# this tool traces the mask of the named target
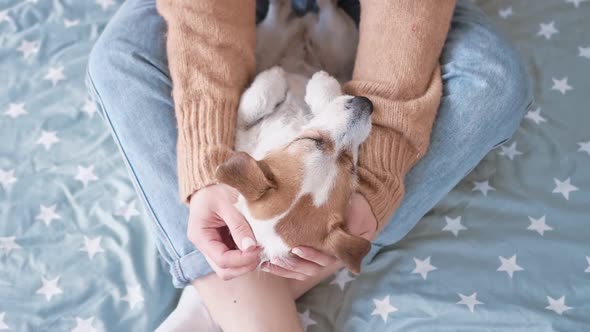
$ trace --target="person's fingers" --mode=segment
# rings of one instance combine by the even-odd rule
[[[266,262],[261,265],[262,271],[276,275],[284,278],[301,280],[305,280],[309,277],[299,272],[298,272],[286,269],[268,262]]]
[[[314,263],[323,267],[329,266],[330,265],[337,261],[337,258],[330,255],[324,253],[318,250],[308,247],[297,247],[290,250],[293,254],[303,259]]]
[[[324,267],[315,263],[295,256],[290,257],[285,259],[275,260],[270,260],[271,264],[278,266],[284,269],[303,274],[311,277],[319,274]]]
[[[247,265],[256,264],[259,262],[260,248],[256,248],[250,251],[228,250],[226,245],[220,242],[210,242],[207,247],[209,257],[222,269],[239,268]]]
[[[223,241],[217,229],[209,228],[203,228],[195,232],[194,239],[195,244],[200,251],[209,258],[219,267],[223,269],[232,268],[237,268],[252,264],[259,262],[259,256],[262,248],[255,248],[249,251],[231,250]]]
[[[254,235],[248,223],[238,210],[232,205],[227,205],[222,207],[218,213],[219,217],[222,218],[228,227],[234,241],[240,250],[245,251],[253,251],[256,247],[256,243]]]
[[[217,265],[213,260],[205,255],[206,260],[219,278],[223,280],[230,280],[252,271],[256,270],[259,265],[259,261],[251,264],[236,268],[222,268]]]

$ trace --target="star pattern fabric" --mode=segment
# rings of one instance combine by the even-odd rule
[[[374,306],[374,310],[372,311],[371,315],[376,315],[380,316],[383,320],[385,322],[387,322],[390,313],[392,313],[398,311],[398,309],[392,305],[391,305],[390,301],[390,297],[389,295],[380,300],[378,299],[373,299]]]
[[[489,153],[402,241],[393,245],[373,246],[380,251],[358,276],[343,269],[302,297],[297,304],[302,327],[308,332],[335,331],[406,331],[411,319],[413,332],[432,331],[432,325],[450,331],[465,329],[497,330],[499,326],[531,326],[527,318],[534,314],[536,323],[562,331],[585,331],[590,324],[587,307],[590,297],[585,282],[590,276],[590,252],[588,246],[587,208],[590,204],[590,113],[585,111],[590,103],[590,42],[583,32],[590,31],[590,1],[580,0],[517,2],[502,0],[477,2],[520,51],[533,75],[535,101],[524,113],[524,119],[513,137]],[[0,10],[0,70],[7,85],[0,96],[0,331],[52,330],[82,332],[125,331],[152,331],[173,307],[178,294],[170,282],[169,272],[156,251],[153,215],[145,215],[121,155],[101,117],[95,115],[101,111],[84,86],[87,52],[123,0],[67,1],[7,1]],[[16,307],[14,299],[27,299]],[[49,319],[48,312],[60,319]]]
[[[525,270],[520,266],[518,265],[516,261],[517,257],[516,255],[511,256],[513,257],[508,258],[508,259],[501,256],[499,256],[500,262],[501,260],[501,266],[496,270],[506,272],[511,279],[513,278],[514,272],[521,271]]]
[[[567,306],[565,303],[565,296],[562,296],[558,299],[553,299],[552,297],[548,296],[547,295],[547,299],[549,303],[549,305],[545,308],[552,311],[558,314],[558,315],[562,315],[565,311],[572,309],[572,307]]]
[[[310,326],[315,325],[318,323],[312,319],[311,319],[309,310],[306,310],[306,311],[302,313],[298,313],[298,316],[302,326],[304,332],[306,332]]]
[[[127,288],[127,295],[121,298],[124,301],[129,303],[130,309],[133,309],[137,305],[142,302],[144,301],[140,285],[132,286],[128,285]]]
[[[415,269],[411,272],[416,274],[420,274],[423,279],[426,280],[429,272],[436,270],[437,268],[430,263],[431,258],[430,256],[425,259],[421,260],[415,257],[413,258],[416,265]]]
[[[552,78],[552,82],[553,80],[553,85],[551,89],[559,91],[562,95],[565,95],[568,91],[573,90],[573,87],[568,84],[568,79],[569,78],[565,77],[561,79]]]
[[[88,258],[92,260],[97,253],[105,252],[104,251],[104,250],[101,246],[100,241],[101,243],[101,237],[99,236],[95,238],[90,238],[86,236],[84,236],[84,245],[80,250],[80,251],[84,251],[88,253]]]
[[[446,224],[442,230],[451,232],[456,238],[458,236],[460,231],[465,230],[467,230],[467,227],[463,226],[461,223],[461,216],[455,218],[451,218],[447,216],[445,216],[445,218]]]
[[[476,305],[483,304],[483,302],[478,301],[477,298],[477,293],[473,293],[472,295],[466,296],[462,294],[458,294],[461,299],[461,300],[456,303],[459,304],[466,305],[470,312],[473,313]]]
[[[489,191],[493,191],[496,189],[490,185],[488,180],[484,181],[480,181],[482,182],[476,181],[473,182],[474,187],[473,187],[472,191],[479,191],[485,196],[487,196]]]
[[[536,110],[532,111],[532,110],[527,112],[527,115],[526,113],[525,118],[530,120],[534,122],[534,123],[538,125],[542,123],[548,121],[540,114],[541,112],[541,108],[537,108]]]
[[[346,284],[354,280],[356,279],[352,277],[351,277],[347,269],[342,269],[335,274],[335,278],[329,283],[332,284],[338,285],[338,286],[341,290],[345,290]]]
[[[55,131],[42,131],[40,136],[36,142],[36,144],[41,145],[46,149],[44,150],[49,150],[53,145],[54,144],[59,142],[60,140],[57,136]]]
[[[551,231],[554,229],[553,228],[546,224],[545,217],[546,216],[543,216],[539,218],[534,218],[530,216],[529,215],[530,224],[527,228],[528,230],[535,231],[542,236],[544,236],[544,232],[547,231]]]
[[[4,113],[4,115],[8,116],[14,119],[15,119],[22,115],[27,114],[27,112],[24,106],[24,103],[10,103],[8,108]]]
[[[55,204],[51,206],[47,206],[41,205],[39,214],[34,218],[37,220],[41,220],[46,226],[50,226],[50,225],[53,220],[57,220],[62,219],[60,215],[56,213],[56,206]]]
[[[40,294],[45,296],[47,301],[51,301],[54,296],[58,295],[63,293],[63,291],[58,285],[58,281],[59,283],[60,275],[55,278],[50,280],[51,279],[42,278],[42,287],[37,290],[35,293]]]

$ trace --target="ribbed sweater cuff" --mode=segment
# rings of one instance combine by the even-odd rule
[[[360,163],[358,168],[359,182],[358,190],[368,201],[377,220],[379,231],[383,228],[395,210],[399,205],[404,194],[404,177],[418,159],[415,149],[400,135],[389,132],[385,135],[383,127],[374,127],[371,135],[366,143],[371,147],[370,152],[366,149],[361,149]]]
[[[182,201],[186,203],[194,192],[209,185],[217,183],[215,176],[216,168],[231,156],[234,144],[236,116],[238,101],[206,99],[204,98],[197,101],[176,106],[177,121],[179,126],[177,148],[177,166],[180,196]]]

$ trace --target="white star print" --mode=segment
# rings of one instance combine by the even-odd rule
[[[22,248],[16,242],[16,238],[17,237],[14,236],[10,237],[0,237],[0,248],[7,256],[13,250]]]
[[[556,22],[552,21],[546,24],[542,23],[540,25],[540,29],[537,34],[537,36],[544,36],[548,41],[552,36],[554,34],[560,33],[559,32],[554,25],[555,23]]]
[[[76,317],[76,326],[70,331],[73,332],[97,332],[97,330],[93,327],[92,326],[94,318],[93,316],[90,317],[86,319],[83,319],[79,317]]]
[[[584,47],[578,47],[579,53],[579,55],[577,56],[588,58],[586,59],[590,59],[590,47],[582,48]]]
[[[10,16],[8,16],[8,10],[2,10],[4,11],[0,11],[0,23],[5,22],[3,21],[10,22]]]
[[[0,312],[0,330],[8,330],[9,328],[9,327],[5,322],[4,320],[6,312]]]
[[[590,141],[586,142],[582,142],[576,143],[580,146],[579,147],[578,151],[580,152],[584,152],[588,153],[589,156],[590,154]]]
[[[560,91],[562,95],[565,95],[567,91],[572,90],[573,90],[573,87],[568,84],[568,79],[569,78],[565,77],[560,80],[555,79],[557,78],[553,78],[552,77],[553,85],[551,89],[554,90]]]
[[[498,11],[499,16],[503,18],[504,19],[508,18],[508,17],[513,15],[513,12],[512,7],[506,7],[508,8],[503,8]]]
[[[130,221],[132,217],[140,215],[139,211],[135,208],[135,200],[131,200],[128,204],[123,201],[120,202],[120,206],[115,215],[123,217],[128,223]]]
[[[461,222],[461,216],[455,218],[451,218],[447,216],[445,216],[446,225],[445,226],[442,230],[444,231],[448,231],[452,232],[455,237],[457,237],[459,233],[459,231],[468,229],[468,228],[462,225]]]
[[[73,27],[79,25],[80,21],[78,20],[72,20],[64,19],[63,23],[64,23],[65,28],[68,28]]]
[[[23,56],[24,59],[28,59],[32,54],[38,53],[39,49],[39,41],[32,41],[22,40],[21,44],[17,50],[21,52],[22,52]]]
[[[485,303],[479,301],[476,299],[477,295],[475,291],[472,295],[468,296],[466,296],[460,293],[457,295],[459,295],[461,299],[457,304],[463,304],[467,306],[472,313],[474,312],[475,305],[479,304],[483,304]]]
[[[496,189],[489,185],[489,181],[484,181],[480,182],[476,181],[473,181],[474,187],[472,190],[473,191],[479,191],[485,196],[487,196],[489,190],[490,191],[496,191],[494,190]]]
[[[561,193],[566,200],[569,200],[569,196],[571,192],[576,191],[580,190],[579,189],[571,184],[570,179],[571,178],[567,178],[565,181],[561,181],[555,178],[554,177],[554,181],[556,185],[556,187],[553,191],[553,193]]]
[[[13,169],[9,170],[6,170],[0,169],[0,183],[4,189],[4,190],[8,190],[16,181],[17,183],[17,177],[14,176],[14,171]]]
[[[55,204],[53,205],[48,207],[43,205],[40,205],[40,213],[36,216],[35,220],[40,220],[44,222],[46,226],[50,226],[50,225],[53,220],[57,220],[62,219],[60,215],[56,213],[55,208],[56,210],[56,206]]]
[[[306,311],[302,313],[298,313],[299,319],[302,325],[303,329],[304,332],[307,331],[307,328],[312,325],[316,325],[318,323],[317,322],[310,318],[310,312],[311,311],[307,310]]]
[[[84,237],[84,243],[85,241],[84,247],[79,250],[87,252],[89,258],[92,260],[95,255],[100,252],[104,252],[104,250],[101,246],[100,241],[101,241],[101,237],[100,236],[93,238],[89,238],[85,236]]]
[[[50,149],[52,145],[60,141],[60,139],[56,136],[56,132],[54,131],[45,131],[43,130],[40,137],[36,142],[37,145],[43,145],[47,151],[48,150]]]
[[[82,109],[82,112],[86,113],[91,118],[93,118],[94,115],[97,111],[96,105],[92,100],[88,99],[86,99],[85,103]]]
[[[371,314],[372,315],[380,315],[384,322],[387,322],[388,317],[390,313],[398,311],[397,307],[392,306],[390,302],[390,296],[388,295],[381,300],[375,299],[373,299],[374,304],[375,308]]]
[[[24,107],[24,103],[14,104],[16,103],[10,103],[9,106],[8,110],[4,112],[5,116],[9,116],[13,118],[13,119],[25,114],[27,114],[27,112]]]
[[[49,279],[42,278],[42,282],[43,286],[35,292],[38,294],[41,294],[45,295],[47,301],[49,302],[52,298],[53,296],[64,293],[63,292],[58,286],[58,284],[60,277],[61,276],[58,276],[52,280],[47,280]]]
[[[516,257],[516,254],[511,257],[507,259],[501,256],[499,256],[500,262],[501,260],[501,266],[496,270],[498,271],[502,271],[507,272],[507,273],[511,279],[512,278],[515,271],[523,271],[524,269],[516,263],[517,255]]]
[[[562,296],[558,299],[554,299],[551,297],[547,296],[547,298],[549,305],[545,308],[549,310],[551,310],[560,315],[564,312],[571,309],[573,308],[566,305],[565,304],[565,296]]]
[[[44,80],[48,80],[51,81],[53,86],[55,87],[59,81],[65,80],[67,78],[66,77],[63,73],[64,68],[63,66],[60,66],[56,67],[51,67],[48,72],[44,78]]]
[[[89,182],[98,180],[98,178],[94,173],[94,165],[92,165],[88,167],[84,167],[79,165],[78,168],[78,172],[76,176],[75,175],[75,179],[81,181],[83,184],[85,188]]]
[[[130,285],[127,285],[127,288],[128,294],[120,299],[124,301],[128,302],[130,306],[130,309],[132,309],[139,303],[144,301],[144,299],[141,292],[141,286],[139,285],[131,287]]]
[[[329,283],[332,284],[337,284],[341,290],[344,290],[346,284],[351,281],[355,280],[355,278],[351,277],[347,269],[341,269],[341,270],[337,272],[335,278]]]
[[[523,153],[517,150],[516,147],[516,142],[513,142],[508,148],[503,145],[500,146],[501,150],[498,154],[504,156],[505,156],[511,160],[514,160],[514,157],[518,155],[522,155]]]
[[[534,123],[538,125],[543,122],[546,122],[546,119],[540,115],[541,109],[542,108],[538,108],[534,111],[528,111],[524,118],[526,118],[533,121]]]
[[[530,230],[538,232],[541,236],[544,236],[544,232],[553,230],[553,228],[547,225],[545,221],[545,216],[539,217],[541,218],[536,219],[530,216],[528,217],[531,223],[528,227],[527,229]]]
[[[412,274],[420,274],[424,280],[428,279],[427,278],[428,273],[432,271],[437,270],[437,268],[430,263],[431,257],[432,256],[428,256],[425,260],[420,260],[415,257],[413,259],[416,265],[415,269],[412,272]]]
[[[584,272],[586,273],[590,273],[590,256],[586,256],[586,261],[587,259],[588,266],[585,270]]]
[[[115,4],[113,0],[96,0],[96,4],[101,6],[102,10],[105,11],[111,6]]]
[[[575,8],[578,8],[580,3],[585,1],[587,0],[565,0],[566,3],[571,3],[573,4]]]

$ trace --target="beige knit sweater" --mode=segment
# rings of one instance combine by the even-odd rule
[[[404,192],[403,180],[406,173],[425,153],[429,144],[431,128],[441,99],[442,89],[439,58],[449,27],[455,0],[361,0],[360,38],[353,78],[344,88],[348,94],[368,96],[374,104],[373,128],[369,138],[362,147],[359,159],[360,192],[366,197],[381,227],[399,204]],[[217,167],[232,153],[238,104],[241,94],[253,77],[255,66],[255,0],[157,0],[158,10],[168,23],[167,48],[178,127],[178,175],[181,199],[187,201],[196,190],[216,182],[214,174]]]

